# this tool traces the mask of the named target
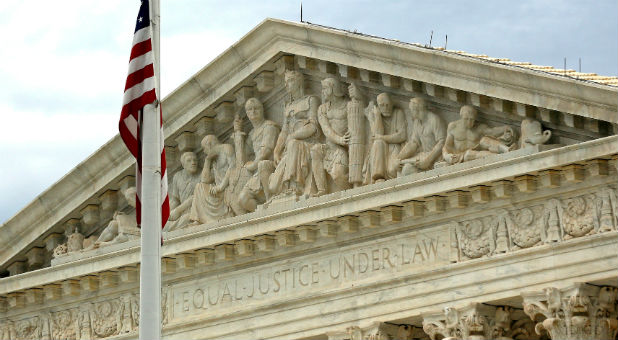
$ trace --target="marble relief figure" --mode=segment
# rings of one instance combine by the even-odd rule
[[[363,181],[362,176],[362,169],[365,156],[365,121],[363,96],[360,89],[357,84],[351,83],[348,87],[348,91],[350,98],[346,107],[349,138],[348,146],[349,158],[349,167],[348,171],[349,175],[349,183],[356,187],[361,186]]]
[[[350,132],[348,131],[347,108],[347,103],[344,97],[345,93],[339,80],[332,78],[327,78],[321,81],[322,87],[322,96],[323,102],[318,109],[318,120],[323,133],[326,138],[326,143],[313,146],[311,151],[316,185],[319,196],[328,192],[325,172],[331,177],[337,189],[331,191],[339,191],[349,188],[348,175],[348,147],[350,140]]]
[[[273,121],[265,119],[263,104],[256,98],[251,98],[246,101],[245,106],[246,114],[251,124],[252,128],[245,141],[245,134],[242,130],[242,121],[240,117],[236,117],[234,124],[234,134],[236,149],[237,161],[245,170],[251,174],[251,178],[245,183],[240,192],[239,199],[239,204],[247,213],[255,210],[257,205],[265,203],[270,197],[267,189],[269,177],[275,168],[273,160],[273,153],[277,139],[280,130],[278,125]],[[253,160],[245,161],[244,157],[247,151],[250,151],[254,156]]]
[[[412,98],[409,105],[412,118],[412,125],[410,128],[408,140],[398,155],[402,168],[401,174],[405,175],[433,169],[434,163],[441,158],[446,135],[446,127],[444,121],[436,114],[428,110],[426,100],[422,98]]]
[[[235,164],[234,149],[230,144],[222,144],[215,135],[207,135],[202,139],[201,144],[205,157],[204,165],[200,177],[200,182],[196,184],[189,217],[192,223],[199,224],[207,223],[227,217],[232,216],[231,201],[238,198],[232,197],[227,189],[230,183],[230,173]]]
[[[480,158],[495,154],[505,153],[512,150],[517,147],[514,129],[508,126],[490,127],[477,121],[477,110],[473,107],[469,105],[465,105],[460,110],[461,119],[453,122],[449,123],[447,130],[447,137],[442,152],[445,161],[449,164],[455,164]]]
[[[304,94],[303,75],[297,71],[286,71],[284,78],[288,99],[284,106],[284,122],[274,150],[274,159],[276,166],[274,173],[270,176],[268,188],[270,195],[282,194],[286,196],[291,195],[299,196],[311,194],[312,188],[311,157],[310,151],[312,146],[318,142],[319,130],[317,118],[317,112],[320,102],[318,97]]]
[[[400,162],[398,156],[401,149],[401,144],[406,141],[406,121],[402,110],[393,106],[390,96],[386,93],[382,93],[377,96],[377,106],[371,101],[366,111],[366,115],[370,125],[371,133],[371,140],[369,150],[369,154],[364,164],[365,184],[380,182],[397,177]]]
[[[529,118],[525,118],[521,123],[521,127],[520,148],[530,147],[531,146],[545,144],[551,137],[551,131],[547,130],[543,131],[542,128],[541,123],[533,119]]]
[[[127,241],[139,237],[140,230],[137,225],[136,216],[136,211],[133,210],[129,213],[125,213],[121,211],[116,211],[114,214],[112,219],[107,226],[101,233],[95,242],[90,248],[97,248],[109,244],[126,242]],[[136,187],[130,187],[122,192],[129,206],[135,209],[136,205]]]
[[[174,175],[169,192],[170,206],[171,211],[168,223],[166,224],[165,231],[169,231],[184,227],[190,222],[189,218],[189,214],[193,200],[193,195],[196,184],[200,182],[200,175],[198,169],[197,156],[192,152],[184,152],[181,157],[181,164],[183,169],[179,171]]]

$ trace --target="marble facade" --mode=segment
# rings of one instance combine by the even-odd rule
[[[165,227],[163,253],[163,337],[171,339],[573,339],[605,339],[617,336],[618,275],[618,140],[617,87],[551,75],[433,49],[316,26],[268,19],[163,100],[173,220]],[[1,227],[0,240],[5,249],[0,255],[0,339],[137,339],[139,308],[139,238],[135,226],[125,220],[135,212],[125,194],[133,189],[132,161],[116,137]]]

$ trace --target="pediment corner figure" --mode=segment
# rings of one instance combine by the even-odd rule
[[[447,164],[456,164],[497,154],[505,153],[516,149],[517,145],[516,141],[517,137],[513,128],[509,126],[490,127],[483,123],[477,122],[477,117],[478,113],[477,109],[470,105],[463,105],[460,110],[460,119],[449,123],[447,129],[447,134],[444,146],[442,152],[444,160]]]
[[[121,211],[116,211],[111,220],[95,241],[90,247],[86,247],[85,250],[96,248],[110,244],[127,242],[127,241],[139,238],[140,230],[137,225],[135,206],[136,208],[136,187],[130,187],[122,191],[124,197],[132,211],[128,213]]]

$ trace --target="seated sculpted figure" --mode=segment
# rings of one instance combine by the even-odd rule
[[[232,197],[226,189],[230,182],[230,171],[234,166],[235,161],[234,156],[234,149],[230,144],[221,144],[215,135],[206,135],[201,142],[202,148],[206,156],[203,169],[200,177],[200,181],[195,187],[191,209],[189,217],[193,224],[207,223],[231,216],[230,201],[238,198]]]
[[[477,115],[477,110],[473,107],[469,105],[465,105],[460,110],[461,119],[453,122],[449,123],[447,130],[447,137],[442,152],[445,161],[449,164],[454,164],[510,151],[517,147],[515,140],[515,134],[512,128],[507,126],[502,126],[491,128],[486,125],[476,121]]]
[[[409,108],[411,112],[412,122],[410,134],[407,142],[399,153],[398,158],[401,159],[402,169],[402,175],[407,175],[432,169],[434,164],[441,156],[446,136],[446,127],[444,121],[436,114],[428,110],[426,100],[418,97],[410,100]]]
[[[125,213],[120,211],[116,211],[113,216],[107,227],[103,230],[98,238],[90,248],[97,248],[105,245],[126,242],[130,240],[139,238],[140,230],[137,225],[136,212],[134,209],[131,213]],[[129,206],[135,209],[136,205],[136,187],[130,187],[123,191],[123,195]]]
[[[198,172],[197,158],[194,152],[184,152],[181,157],[181,162],[183,169],[179,171],[174,175],[169,193],[170,205],[171,210],[169,219],[164,229],[165,231],[169,231],[184,227],[190,222],[189,218],[189,214],[193,200],[194,189],[196,185],[200,180],[200,175]]]
[[[326,143],[314,145],[311,150],[313,170],[318,191],[317,195],[321,195],[327,193],[327,185],[325,172],[329,174],[338,190],[343,190],[349,188],[348,175],[348,146],[350,142],[351,135],[348,131],[347,104],[343,94],[345,94],[340,82],[334,78],[327,78],[322,81],[322,94],[323,102],[318,109],[318,120],[322,130],[326,138]]]
[[[401,144],[406,141],[407,124],[402,110],[394,107],[390,96],[386,93],[382,93],[377,96],[377,106],[371,101],[365,113],[370,124],[372,138],[370,145],[369,154],[364,165],[365,183],[367,184],[379,182],[396,177],[400,166],[400,160],[398,156],[401,148]]]
[[[239,205],[247,212],[251,212],[255,210],[258,204],[262,204],[269,199],[268,194],[268,190],[264,190],[268,185],[268,180],[275,167],[272,159],[276,141],[280,130],[278,126],[275,122],[265,119],[263,104],[256,98],[249,98],[245,104],[245,110],[252,127],[245,141],[242,129],[242,121],[238,116],[234,122],[235,140],[237,160],[252,176],[246,183],[242,189],[239,196]],[[244,157],[246,151],[250,151],[254,154],[254,159],[250,161],[245,161]]]
[[[317,112],[320,102],[318,97],[304,94],[303,75],[297,71],[285,71],[285,85],[288,99],[284,107],[284,122],[274,150],[274,159],[276,166],[275,170],[269,178],[268,192],[271,196],[278,194],[296,196],[311,194],[313,181],[310,149],[318,142],[319,130],[317,118]]]

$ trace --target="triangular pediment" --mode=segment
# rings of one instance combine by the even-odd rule
[[[305,77],[306,93],[320,97],[320,81],[331,76],[346,84],[354,82],[361,87],[367,102],[376,100],[377,94],[385,92],[391,96],[395,105],[405,113],[407,124],[411,125],[407,106],[411,98],[420,97],[426,99],[431,110],[447,123],[459,119],[459,109],[464,105],[473,105],[479,112],[479,121],[492,126],[510,126],[518,130],[524,117],[540,122],[544,128],[552,131],[551,144],[567,146],[615,135],[618,124],[617,87],[572,78],[416,45],[387,40],[309,24],[267,19],[175,90],[163,100],[168,170],[172,176],[181,168],[180,155],[186,151],[200,151],[199,141],[207,134],[216,134],[222,142],[231,144],[232,122],[237,113],[244,114],[243,106],[248,97],[258,97],[264,104],[266,117],[282,125],[285,99],[284,71],[298,69]],[[119,192],[131,185],[134,162],[117,135],[0,227],[0,268],[4,270],[16,262],[27,264],[29,257],[45,258],[63,239],[66,226],[77,225],[86,236],[100,232],[107,224],[116,210],[128,210]],[[368,201],[374,190],[388,191],[388,184],[374,186],[370,185],[356,190],[358,195]],[[268,211],[257,211],[252,217],[266,225],[271,215]],[[336,196],[315,199],[315,205],[331,206]],[[291,207],[277,208],[278,214],[290,219]],[[180,230],[168,237],[186,238]],[[448,176],[450,169],[438,169],[440,175]],[[397,178],[394,183],[405,186],[406,179]],[[229,223],[239,223],[243,218],[231,218]],[[405,192],[392,199],[405,200]],[[364,209],[372,208],[358,204]]]

